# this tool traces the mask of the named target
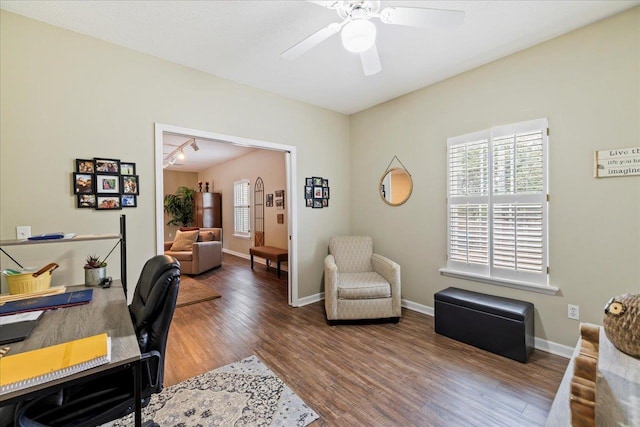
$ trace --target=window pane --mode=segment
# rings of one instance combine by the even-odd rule
[[[494,258],[493,263],[495,267],[510,269],[516,271],[522,271],[543,272],[542,262],[543,240],[543,206],[539,204],[496,204],[493,209],[493,250]]]
[[[449,236],[450,260],[467,263],[488,265],[488,226],[487,205],[483,204],[462,204],[450,206],[450,221]]]
[[[250,225],[249,216],[250,212],[249,199],[249,180],[242,180],[234,183],[234,231],[238,233],[248,234],[250,230]]]
[[[504,194],[524,194],[539,193],[543,191],[543,159],[542,130],[538,131],[493,139],[493,194],[499,195]]]
[[[487,194],[488,188],[488,140],[482,140],[463,144],[454,145],[449,148],[449,195],[454,196],[481,195]]]

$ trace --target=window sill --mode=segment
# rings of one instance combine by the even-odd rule
[[[240,238],[238,239],[250,240],[251,238],[251,236],[249,235],[233,234],[233,237]]]
[[[550,295],[555,295],[560,289],[557,287],[540,285],[529,283],[506,279],[494,278],[483,275],[464,272],[447,268],[442,268],[438,271],[443,275],[456,278],[475,281],[490,284],[517,289]]]

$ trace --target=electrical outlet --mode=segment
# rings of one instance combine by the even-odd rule
[[[579,306],[569,304],[568,307],[568,318],[570,319],[579,320]]]
[[[19,240],[24,240],[30,237],[31,237],[31,227],[29,226],[17,226],[16,229],[16,238]]]

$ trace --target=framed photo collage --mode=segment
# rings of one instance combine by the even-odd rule
[[[330,190],[328,180],[321,177],[310,177],[305,179],[305,206],[313,208],[325,208],[329,206]]]
[[[101,210],[115,210],[126,208],[137,207],[137,198],[139,194],[139,177],[136,173],[136,167],[135,163],[106,158],[95,158],[93,159],[76,159],[72,185],[73,193],[77,199],[77,207]]]

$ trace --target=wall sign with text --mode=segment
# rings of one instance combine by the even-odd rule
[[[640,175],[640,147],[636,147],[598,151],[594,152],[594,177],[598,178],[609,177],[618,177]]]

